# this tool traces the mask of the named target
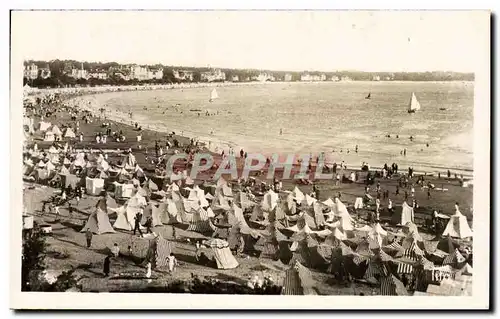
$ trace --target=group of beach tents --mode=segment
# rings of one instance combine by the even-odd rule
[[[433,280],[444,274],[453,274],[450,264],[458,264],[469,267],[460,263],[460,252],[432,253],[422,248],[426,245],[433,245],[420,240],[413,222],[413,208],[403,202],[400,224],[413,230],[403,234],[395,234],[385,230],[379,223],[357,227],[345,204],[337,198],[321,202],[297,188],[279,193],[270,190],[262,195],[260,202],[255,201],[253,194],[240,191],[234,193],[230,185],[221,177],[213,187],[199,187],[183,171],[168,177],[157,176],[158,184],[147,178],[131,153],[125,154],[119,167],[109,165],[103,155],[78,153],[70,157],[64,155],[67,145],[60,149],[53,146],[44,155],[35,148],[28,150],[29,157],[24,161],[25,173],[36,171],[39,179],[42,171],[46,180],[54,175],[59,176],[65,187],[71,185],[75,187],[83,182],[88,195],[97,196],[102,194],[106,186],[112,180],[115,200],[109,194],[100,199],[82,231],[89,229],[95,234],[112,233],[117,229],[131,231],[134,227],[136,213],[143,212],[142,224],[150,216],[154,227],[167,224],[187,224],[188,230],[219,237],[205,244],[212,249],[219,269],[231,269],[239,265],[230,250],[236,247],[242,252],[257,251],[256,246],[262,247],[260,254],[281,261],[286,264],[337,271],[347,268],[354,269],[354,276],[362,277],[378,275],[380,285],[392,293],[398,285],[395,275],[415,268],[400,266],[408,259],[411,265],[421,263],[427,266],[427,276]],[[443,235],[461,238],[473,236],[466,219],[458,210],[448,223]],[[395,270],[381,271],[380,261],[390,265]],[[108,217],[117,215],[112,226]],[[403,244],[399,246],[397,238],[403,238]],[[408,238],[413,239],[413,245],[408,245]],[[118,199],[125,202],[121,205],[116,204]],[[169,177],[172,183],[164,184]],[[436,260],[427,262],[427,258]]]

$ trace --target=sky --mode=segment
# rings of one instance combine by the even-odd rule
[[[333,71],[337,70],[382,71],[438,71],[474,72],[485,62],[479,63],[489,42],[489,35],[484,12],[452,11],[431,12],[426,11],[205,11],[17,11],[12,13],[11,39],[13,54],[20,54],[25,59],[45,60],[58,59],[110,62],[205,67],[249,68],[290,71]]]

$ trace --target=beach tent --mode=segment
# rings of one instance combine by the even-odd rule
[[[132,185],[134,184],[123,184],[116,182],[114,183],[115,187],[115,193],[114,191],[115,198],[128,198],[132,197],[135,189],[136,188]]]
[[[318,295],[314,289],[315,283],[313,279],[310,271],[299,262],[297,260],[287,271],[286,269],[285,276],[283,282],[281,294],[284,295]]]
[[[444,237],[448,236],[461,239],[466,238],[474,236],[473,235],[472,231],[468,224],[466,217],[458,210],[451,216],[445,229],[442,235]]]
[[[125,155],[122,162],[122,166],[126,167],[124,168],[127,169],[134,169],[137,163],[135,156],[131,153],[129,153]]]
[[[190,217],[186,218],[186,219],[190,220],[189,225],[187,230],[202,233],[208,233],[213,232],[217,229],[210,220],[207,211],[200,207],[199,209],[190,213],[184,213]]]
[[[302,203],[304,201],[305,197],[304,195],[296,185],[293,191],[292,190],[293,197],[298,203]]]
[[[161,215],[166,208],[166,204],[165,203],[161,203],[157,204],[150,203],[144,210],[144,211],[141,222],[143,224],[145,223],[148,217],[152,217],[152,225],[153,227],[162,225]]]
[[[67,138],[75,138],[76,136],[72,129],[71,128],[67,128],[64,134],[64,137]]]
[[[120,206],[122,207],[114,208],[109,208],[108,210],[117,214],[117,217],[113,225],[113,228],[125,230],[129,230],[130,231],[134,229],[134,220],[133,218],[129,221],[127,217],[127,213],[126,206]]]
[[[414,209],[405,202],[404,201],[402,205],[400,211],[394,213],[393,216],[392,221],[394,224],[401,225],[405,225],[410,222],[413,223],[414,221]]]
[[[44,140],[46,142],[51,142],[55,141],[55,137],[53,133],[54,132],[48,131],[46,133],[45,131]]]
[[[104,180],[99,178],[91,178],[87,177],[86,180],[86,194],[96,196],[101,194],[104,188]]]
[[[217,269],[233,269],[239,266],[239,264],[235,258],[232,254],[229,248],[229,242],[219,239],[211,239],[203,242],[204,246],[211,248],[212,251],[217,264]]]
[[[111,225],[108,216],[105,212],[100,209],[98,209],[90,215],[86,223],[81,232],[85,232],[88,228],[93,233],[97,234],[110,233],[115,233],[115,231]]]
[[[330,198],[328,198],[328,199],[322,202],[322,204],[330,208],[332,208],[335,204],[335,202]]]
[[[380,295],[387,296],[408,296],[408,293],[403,283],[393,275],[391,274],[390,276],[382,277],[380,280]]]
[[[45,122],[43,121],[39,123],[40,127],[39,125],[39,130],[42,132],[44,132],[48,130],[52,125],[51,123]]]
[[[261,208],[265,211],[271,211],[276,207],[279,196],[274,191],[270,190],[265,194],[264,195],[261,204]]]
[[[182,223],[181,213],[179,215],[177,207],[175,203],[172,199],[167,199],[166,202],[166,210],[163,211],[161,215],[161,219],[164,224],[177,224]]]
[[[53,134],[57,137],[61,137],[62,136],[62,132],[61,131],[57,125],[54,125],[51,130]]]
[[[325,220],[323,212],[323,208],[321,204],[319,202],[315,202],[313,205],[314,215],[315,222],[317,226],[320,226],[325,224]]]
[[[357,209],[362,209],[363,207],[363,199],[361,197],[357,197],[355,201],[354,208]]]
[[[157,237],[150,241],[149,249],[148,249],[145,260],[150,262],[153,269],[157,269],[162,268],[168,265],[168,258],[174,249],[174,243],[165,239],[159,234]]]

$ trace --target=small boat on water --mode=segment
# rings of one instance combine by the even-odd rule
[[[439,110],[443,111],[447,109],[445,108],[439,108]]]
[[[211,91],[210,98],[209,102],[212,102],[219,97],[216,89],[215,88]]]
[[[412,92],[412,96],[411,96],[408,108],[408,113],[414,113],[419,110],[420,110],[421,107],[419,101],[418,101],[414,92]]]
[[[371,92],[364,98],[367,99],[371,99]]]

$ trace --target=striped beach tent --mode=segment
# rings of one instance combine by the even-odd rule
[[[446,256],[443,261],[443,265],[449,265],[457,269],[462,268],[466,262],[467,261],[465,257],[460,253],[458,249],[455,249],[455,251]]]
[[[165,267],[168,265],[168,258],[173,251],[174,250],[174,246],[172,242],[165,239],[160,235],[155,238],[156,239],[151,240],[147,254],[145,260],[151,262],[152,268],[157,269]]]
[[[409,248],[402,251],[399,251],[396,255],[397,259],[394,260],[398,264],[397,273],[400,274],[413,274],[413,265],[418,261],[419,257],[423,255],[423,253],[418,247],[415,243],[412,243]]]
[[[229,248],[229,242],[219,239],[211,239],[203,242],[204,246],[211,248],[215,258],[218,269],[233,269],[239,266],[238,262],[232,254]]]
[[[406,296],[409,294],[408,293],[402,282],[393,275],[389,275],[391,276],[382,277],[380,280],[380,295],[387,296]]]
[[[298,262],[295,262],[285,273],[281,294],[284,295],[317,295],[316,291],[313,289],[315,284],[310,271],[304,266]]]
[[[202,208],[197,209],[199,210],[191,212],[192,217],[191,221],[187,230],[202,233],[208,233],[213,232],[217,229],[216,228],[210,220],[207,211]],[[188,215],[191,213],[185,213]]]

